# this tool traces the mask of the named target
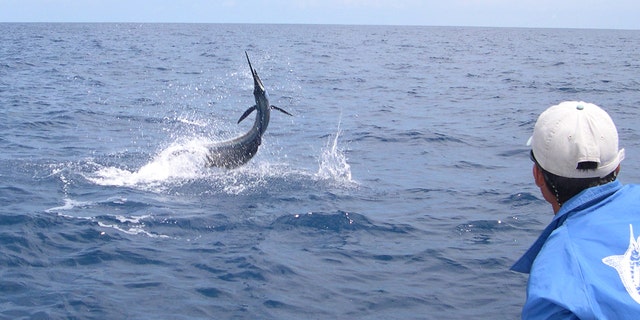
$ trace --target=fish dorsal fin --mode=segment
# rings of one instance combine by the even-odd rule
[[[293,115],[281,108],[271,105],[270,108],[276,110],[277,110],[290,116],[294,116]]]
[[[252,112],[256,110],[257,106],[255,105],[247,109],[244,113],[240,118],[237,123],[239,123],[252,113]]]

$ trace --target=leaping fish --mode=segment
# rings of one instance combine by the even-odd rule
[[[269,96],[263,84],[256,71],[252,66],[247,52],[245,50],[245,54],[254,80],[254,88],[253,92],[256,104],[245,111],[238,121],[238,124],[254,111],[258,112],[257,113],[253,126],[248,132],[241,136],[230,140],[211,144],[208,147],[207,164],[211,167],[222,167],[230,169],[244,165],[256,154],[262,140],[262,137],[268,126],[270,118],[270,113],[271,109],[277,110],[291,116],[290,113],[276,106],[270,105]]]

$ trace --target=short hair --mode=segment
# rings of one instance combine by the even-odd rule
[[[560,206],[573,197],[584,190],[593,187],[609,183],[615,181],[617,177],[617,172],[615,170],[604,177],[586,178],[568,178],[559,176],[549,172],[542,167],[537,161],[532,150],[531,152],[531,158],[539,169],[541,170],[546,183],[554,194],[558,203]],[[584,170],[595,170],[598,164],[595,162],[582,162],[578,164],[577,169]]]

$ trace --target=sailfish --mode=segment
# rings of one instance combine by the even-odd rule
[[[257,153],[258,149],[262,142],[262,137],[266,130],[269,123],[271,110],[277,110],[291,116],[290,113],[278,107],[271,105],[269,101],[269,96],[261,80],[256,71],[252,66],[247,51],[245,53],[254,82],[254,87],[253,94],[255,98],[255,104],[246,110],[243,115],[239,118],[238,123],[242,121],[253,112],[256,111],[256,117],[252,128],[242,136],[226,141],[219,142],[208,145],[207,164],[210,167],[220,167],[230,169],[236,168],[245,164]]]

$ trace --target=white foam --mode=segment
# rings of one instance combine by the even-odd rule
[[[55,207],[48,209],[45,210],[46,213],[59,213],[59,211],[68,211],[78,207],[84,207],[89,206],[93,204],[92,202],[84,201],[77,201],[72,199],[67,198],[63,199],[64,203],[62,206]]]
[[[71,219],[77,219],[93,221],[97,223],[100,227],[113,229],[131,235],[143,235],[156,238],[170,238],[169,236],[150,232],[144,229],[145,225],[142,220],[152,217],[152,215],[133,216],[129,217],[118,215],[114,217],[117,221],[123,224],[123,226],[115,224],[110,224],[99,221],[97,217],[85,216],[87,217],[66,214],[63,212],[79,208],[83,208],[96,204],[92,202],[78,201],[66,198],[64,201],[64,205],[44,210],[48,213],[55,213],[59,216]],[[124,225],[128,227],[125,228]]]
[[[143,226],[139,226],[126,228],[126,229],[120,226],[112,224],[106,224],[98,221],[98,225],[101,227],[106,228],[111,228],[124,233],[132,235],[143,235],[154,238],[170,238],[169,236],[160,234],[155,234],[150,232],[143,229]]]
[[[90,181],[98,185],[111,186],[142,187],[156,187],[169,182],[179,182],[203,177],[207,152],[206,146],[210,141],[200,138],[175,142],[157,155],[148,163],[136,171],[131,171],[115,167],[105,167],[101,168],[94,173],[86,177]]]
[[[119,222],[124,223],[129,223],[140,224],[141,222],[141,220],[146,219],[152,217],[150,214],[149,215],[135,216],[130,217],[126,217],[121,215],[116,215],[115,217]]]

